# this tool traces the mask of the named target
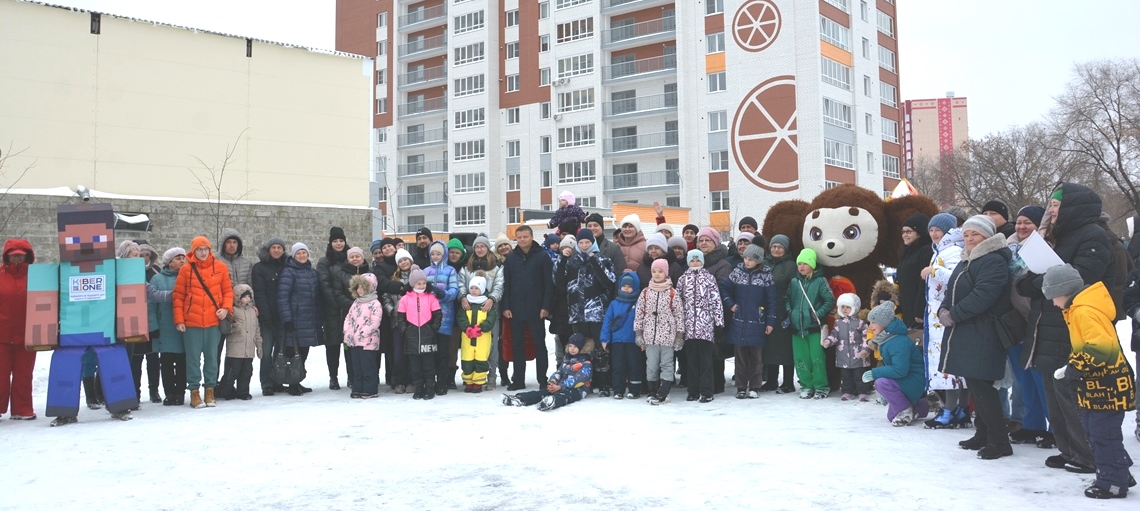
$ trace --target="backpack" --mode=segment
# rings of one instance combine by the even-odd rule
[[[670,291],[670,300],[669,304],[671,310],[673,307],[675,295],[675,289],[671,287],[669,291]],[[639,302],[645,298],[650,290],[647,288],[641,292],[641,296],[639,298]],[[643,308],[643,312],[642,315],[644,320],[647,313],[647,308]]]

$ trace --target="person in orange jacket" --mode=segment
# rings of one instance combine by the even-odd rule
[[[218,378],[218,361],[215,355],[222,337],[219,324],[231,314],[233,303],[233,288],[228,267],[214,257],[209,240],[202,235],[192,239],[190,261],[180,269],[173,294],[173,312],[176,328],[184,334],[187,364],[187,380],[191,395],[192,408],[215,407],[214,389]],[[199,389],[205,386],[205,399],[200,395]]]

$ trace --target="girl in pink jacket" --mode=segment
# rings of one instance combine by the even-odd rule
[[[353,367],[353,376],[350,384],[352,389],[351,398],[368,399],[378,396],[378,378],[377,353],[380,343],[379,330],[383,314],[383,308],[378,299],[375,291],[377,283],[375,276],[369,273],[351,277],[349,284],[349,290],[356,299],[351,306],[343,324],[344,342],[351,352],[349,360]]]

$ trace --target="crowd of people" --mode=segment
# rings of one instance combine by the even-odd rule
[[[1108,229],[1097,194],[1081,185],[1063,183],[1043,206],[1025,206],[1011,218],[1007,205],[993,200],[972,217],[960,210],[907,218],[899,235],[905,246],[893,281],[836,297],[811,248],[795,252],[786,233],[761,233],[753,217],[741,218],[737,235],[726,244],[716,229],[689,224],[676,233],[657,206],[656,231],[647,235],[636,214],[618,220],[610,239],[602,216],[583,212],[566,191],[541,243],[529,225],[517,226],[512,239],[479,235],[467,246],[456,236],[444,243],[423,227],[409,244],[396,237],[372,241],[368,252],[348,244],[343,230],[333,226],[323,255],[311,253],[307,245],[270,237],[248,258],[239,232],[226,230],[216,250],[204,236],[160,253],[142,240],[121,242],[117,256],[146,258],[150,333],[148,341],[129,344],[135,387],[141,398],[144,360],[151,402],[182,406],[188,389],[193,408],[216,407],[216,400],[252,399],[251,384],[259,383],[262,396],[311,393],[301,382],[274,379],[277,355],[303,363],[313,348],[324,347],[330,390],[340,390],[340,362],[345,361],[350,398],[377,398],[382,382],[393,393],[427,401],[457,389],[457,372],[467,394],[505,388],[502,404],[552,410],[595,395],[665,405],[676,387],[684,388],[685,400],[708,404],[732,382],[737,399],[757,399],[766,391],[822,401],[838,388],[842,400],[870,402],[876,392],[893,426],[921,423],[931,430],[973,427],[976,434],[958,444],[987,460],[1013,455],[1012,443],[1060,451],[1044,460],[1047,466],[1097,477],[1084,494],[1094,498],[1123,498],[1134,483],[1121,432],[1125,412],[1134,409],[1136,379],[1115,332],[1115,321],[1133,320],[1132,351],[1140,349],[1140,274],[1120,239]],[[33,419],[31,377],[36,355],[23,348],[27,267],[35,258],[27,240],[6,240],[0,277],[0,414],[12,407],[11,419]],[[1063,263],[1043,273],[1032,273],[1017,252],[1034,232],[1043,236]],[[96,363],[84,363],[83,383],[89,408],[101,407]],[[527,359],[535,359],[534,389],[528,391]],[[557,369],[549,374],[548,331]],[[726,379],[725,359],[732,357],[734,374]]]

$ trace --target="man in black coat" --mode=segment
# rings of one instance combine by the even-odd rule
[[[982,209],[982,214],[990,217],[994,222],[997,232],[1007,237],[1011,236],[1015,231],[1015,225],[1009,221],[1009,213],[1008,206],[1003,202],[999,200],[991,200],[984,205]]]
[[[512,338],[513,374],[508,390],[520,390],[525,388],[526,359],[525,354],[525,334],[529,331],[535,344],[537,381],[540,389],[545,387],[549,359],[545,342],[544,321],[553,305],[552,261],[546,251],[533,240],[533,232],[529,226],[521,225],[515,231],[517,246],[507,257],[504,267],[504,290],[501,303],[504,319],[510,321]]]
[[[422,269],[430,267],[430,256],[429,247],[434,239],[431,230],[426,226],[420,228],[415,237],[415,245],[408,248],[408,250],[413,259],[413,263]]]

